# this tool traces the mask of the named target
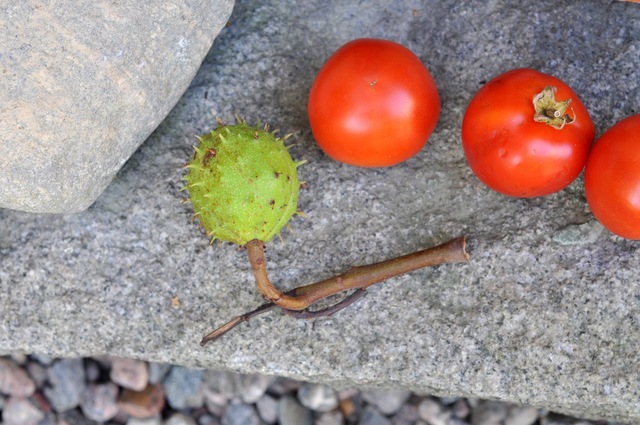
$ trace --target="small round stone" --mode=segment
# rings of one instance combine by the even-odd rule
[[[265,375],[255,374],[239,374],[240,382],[239,389],[241,398],[245,403],[252,404],[257,402],[264,394],[273,380],[272,378]]]
[[[382,414],[371,406],[367,406],[363,411],[362,416],[360,420],[359,425],[392,425],[391,420]]]
[[[44,388],[44,393],[47,398],[56,412],[64,412],[80,405],[82,397],[86,389],[84,368],[82,359],[62,359],[56,361],[47,371],[47,376],[50,386]]]
[[[531,425],[535,423],[538,419],[538,409],[530,406],[512,406],[509,410],[505,419],[504,425]]]
[[[118,401],[118,387],[112,383],[106,383],[104,384],[92,384],[88,386],[82,398],[81,407],[82,411],[86,417],[94,421],[101,422],[105,422],[115,417],[119,410]]]
[[[145,418],[139,418],[133,417],[129,418],[126,422],[126,425],[162,425],[162,421],[161,417],[158,415],[153,417]]]
[[[412,392],[404,390],[390,390],[377,389],[373,390],[367,390],[362,392],[362,398],[369,404],[374,406],[380,412],[386,415],[391,415],[397,412],[410,396]]]
[[[122,387],[136,391],[142,391],[147,385],[149,381],[149,373],[147,365],[145,362],[139,360],[123,358],[115,358],[112,363],[110,374],[111,380]]]
[[[326,385],[314,384],[304,384],[298,391],[298,399],[302,405],[312,410],[319,412],[327,412],[335,409],[338,405],[339,400],[336,391]]]
[[[4,425],[37,425],[44,417],[44,413],[32,404],[28,399],[21,397],[14,397],[9,398],[5,403],[5,405],[2,414]]]
[[[252,405],[243,403],[233,403],[228,406],[221,420],[221,425],[262,425],[260,418]]]
[[[179,412],[174,412],[164,423],[164,425],[196,425],[196,422],[194,418],[183,413]]]
[[[442,405],[432,398],[426,398],[422,400],[418,406],[418,414],[419,418],[432,425],[448,425],[451,416],[451,412],[445,409]]]
[[[490,425],[503,422],[507,416],[510,406],[508,403],[491,400],[481,400],[471,414],[471,421],[472,425]]]
[[[411,403],[405,403],[392,417],[392,421],[394,425],[414,425],[417,421],[419,419],[417,407]]]
[[[36,386],[34,381],[26,372],[22,367],[12,360],[7,358],[0,358],[0,393],[22,397],[29,397],[34,393]]]
[[[341,425],[345,424],[345,419],[343,415],[340,411],[333,411],[329,412],[325,412],[318,415],[313,425]]]
[[[142,391],[138,392],[132,390],[124,389],[120,395],[119,404],[122,411],[128,415],[138,418],[148,418],[156,416],[160,414],[165,405],[165,394],[161,385],[150,385]]]
[[[286,396],[280,399],[278,409],[279,425],[313,425],[313,419],[312,412],[299,403],[295,397],[291,396]]]
[[[171,364],[152,362],[148,363],[149,380],[149,384],[156,384],[161,382],[164,378],[171,368]]]
[[[204,378],[204,371],[200,370],[190,369],[180,366],[173,366],[164,381],[164,386],[167,402],[174,409],[179,410],[189,408],[197,408],[203,406],[204,402],[203,388]]]
[[[263,421],[269,424],[273,424],[277,421],[278,415],[278,400],[275,398],[267,394],[265,394],[257,401],[256,406],[259,414]]]

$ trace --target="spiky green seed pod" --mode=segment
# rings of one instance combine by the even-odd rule
[[[300,185],[297,175],[297,167],[301,164],[293,161],[281,139],[265,128],[252,127],[241,121],[235,125],[220,125],[210,133],[198,138],[199,142],[192,160],[185,166],[190,170],[185,178],[196,216],[210,238],[244,245],[254,239],[267,242],[283,228],[297,211],[297,204]]]

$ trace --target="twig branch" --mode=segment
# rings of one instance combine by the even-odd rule
[[[251,318],[256,316],[267,312],[272,310],[278,307],[272,303],[268,303],[262,305],[256,309],[250,312],[244,314],[240,316],[235,317],[220,327],[208,334],[201,340],[200,345],[203,346],[210,342],[215,341],[238,325],[249,320]]]
[[[270,311],[276,308],[280,308],[284,313],[298,319],[314,319],[322,317],[328,317],[347,307],[367,294],[365,289],[359,289],[348,296],[341,301],[327,308],[315,311],[306,310],[296,311],[283,309],[272,303],[267,303],[260,306],[256,309],[240,316],[235,317],[228,322],[213,331],[201,339],[200,345],[203,346],[210,342],[215,341],[240,324],[247,321],[252,318],[259,315]]]
[[[303,310],[317,301],[337,293],[351,289],[362,289],[390,278],[422,268],[450,262],[461,262],[468,261],[469,256],[466,252],[466,237],[459,237],[440,245],[396,258],[365,266],[354,267],[345,273],[316,283],[298,288],[293,291],[293,296],[280,292],[270,281],[267,274],[264,256],[264,243],[254,240],[247,244],[247,250],[253,273],[259,290],[265,298],[277,305],[288,310]]]
[[[469,256],[466,250],[466,237],[459,237],[440,245],[396,258],[365,266],[354,267],[345,273],[319,282],[299,287],[286,293],[281,292],[273,286],[268,277],[264,255],[264,244],[256,240],[252,241],[247,244],[248,255],[257,286],[261,293],[271,302],[263,305],[248,313],[234,318],[202,339],[201,346],[217,339],[239,324],[248,320],[253,317],[271,310],[277,306],[283,309],[286,313],[298,318],[311,318],[330,315],[344,308],[363,296],[367,287],[390,278],[422,268],[453,262],[468,262]],[[317,301],[346,290],[357,289],[354,293],[335,305],[326,309],[317,311],[302,311]]]
[[[323,317],[329,317],[341,310],[347,307],[366,295],[367,293],[365,289],[358,289],[341,301],[331,306],[324,309],[314,311],[306,310],[299,311],[282,309],[287,315],[300,319],[313,319]]]

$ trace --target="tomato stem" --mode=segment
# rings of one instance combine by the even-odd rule
[[[557,88],[553,86],[547,86],[539,93],[533,97],[533,103],[535,110],[534,121],[545,123],[558,130],[562,129],[565,125],[570,124],[575,120],[575,111],[572,110],[574,117],[570,117],[567,113],[567,110],[571,102],[571,98],[562,101],[558,101],[555,99],[555,95]]]

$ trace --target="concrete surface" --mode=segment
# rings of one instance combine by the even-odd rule
[[[465,395],[542,406],[571,415],[640,423],[640,290],[638,242],[623,240],[598,227],[587,207],[580,179],[560,193],[539,199],[509,199],[484,188],[466,165],[460,142],[460,126],[465,107],[482,83],[508,69],[525,66],[550,73],[569,82],[590,110],[599,133],[623,117],[638,112],[640,55],[640,5],[608,1],[511,2],[506,0],[425,2],[411,1],[342,2],[248,1],[237,2],[228,27],[220,34],[193,83],[164,122],[129,161],[90,210],[76,215],[51,216],[0,210],[0,350],[38,352],[59,356],[81,356],[105,353],[204,368],[220,368],[279,375],[340,386],[398,387],[440,395]],[[396,256],[464,234],[469,236],[472,261],[415,272],[373,288],[367,297],[331,318],[308,322],[276,314],[261,316],[204,349],[197,344],[207,331],[262,302],[251,280],[246,254],[231,245],[213,246],[191,220],[191,206],[180,203],[183,170],[196,136],[214,126],[213,114],[232,122],[234,114],[244,115],[251,123],[260,118],[285,132],[295,132],[292,156],[309,161],[299,172],[309,187],[301,193],[300,206],[309,216],[291,223],[295,233],[270,244],[267,254],[272,279],[282,290],[321,279],[353,266]],[[439,85],[443,107],[442,117],[426,148],[410,161],[388,169],[358,169],[330,161],[314,144],[306,117],[306,96],[314,76],[326,58],[345,41],[364,36],[388,38],[403,43],[421,57]]]

